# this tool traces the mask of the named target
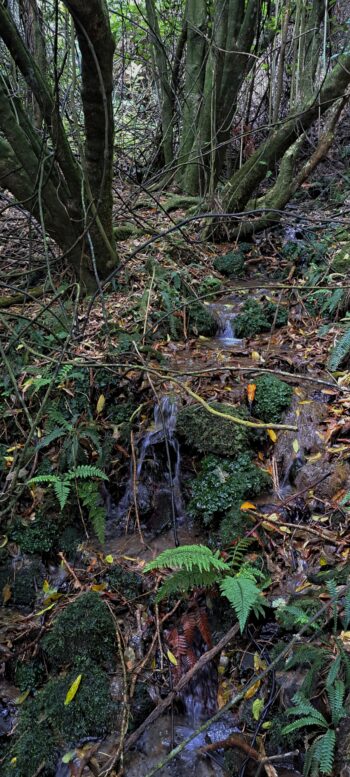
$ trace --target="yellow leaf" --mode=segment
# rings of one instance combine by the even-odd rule
[[[82,673],[76,677],[76,678],[71,685],[66,695],[66,697],[64,703],[65,706],[68,706],[74,698],[79,688],[81,681],[82,677]]]
[[[20,705],[24,703],[30,692],[30,689],[28,689],[25,691],[19,696],[15,699],[15,703],[16,705]]]
[[[260,362],[261,356],[260,358],[260,354],[256,351],[252,351],[251,356],[252,360],[256,362]]]
[[[99,414],[103,411],[105,404],[105,396],[102,394],[101,394],[98,399],[96,408],[97,414]]]
[[[12,591],[10,586],[7,582],[2,589],[2,594],[3,604],[5,604],[10,600],[12,595]]]
[[[45,579],[43,583],[42,589],[46,594],[50,589],[50,585],[48,581],[48,580]]]
[[[91,586],[91,590],[97,592],[106,590],[107,586],[107,582],[103,582],[99,584],[94,584]]]
[[[173,653],[169,650],[168,649],[167,654],[168,660],[175,666],[177,666],[178,663],[176,658]]]
[[[105,562],[109,564],[113,564],[114,562],[113,556],[110,554],[106,556],[104,560],[105,560]]]
[[[261,682],[260,680],[257,680],[247,691],[244,696],[245,699],[248,700],[253,697],[258,690],[260,686]]]
[[[325,558],[321,556],[319,560],[320,567],[321,566],[327,566],[328,563],[326,558]]]
[[[259,698],[255,699],[252,705],[252,711],[254,720],[259,721],[262,712],[264,708],[264,701],[265,700]]]
[[[303,390],[299,387],[295,387],[294,390],[295,396],[296,394],[299,398],[300,397],[304,396],[304,394]]]
[[[317,461],[322,457],[322,453],[320,452],[318,452],[318,453],[310,455],[311,456],[306,457],[307,462],[309,463],[313,463]]]
[[[7,535],[1,535],[0,538],[0,549],[4,548],[7,544],[8,543],[8,539]]]
[[[252,503],[248,501],[246,501],[240,506],[240,510],[244,511],[255,510],[257,509],[255,505]]]
[[[10,762],[13,766],[14,765],[17,763],[17,757],[12,757]]]
[[[294,439],[292,444],[293,450],[296,454],[299,452],[299,443],[297,439]]]
[[[267,729],[271,728],[272,724],[272,722],[270,721],[265,721],[262,725],[262,729],[267,730]]]
[[[272,429],[267,429],[267,433],[271,441],[274,443],[277,441],[277,436],[276,432]]]
[[[254,655],[254,668],[255,672],[259,672],[261,670],[266,670],[267,666],[266,662],[265,661],[261,659],[260,655],[256,652]]]

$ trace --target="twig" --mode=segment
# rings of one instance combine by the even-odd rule
[[[81,589],[83,587],[76,574],[74,570],[66,559],[63,553],[64,552],[59,552],[58,554],[69,573],[72,577],[74,581],[74,587],[77,588]]]

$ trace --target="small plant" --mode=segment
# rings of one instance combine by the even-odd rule
[[[267,423],[272,422],[278,423],[281,419],[282,413],[290,406],[293,393],[293,389],[286,383],[275,376],[270,374],[263,374],[256,379],[256,390],[254,404],[254,413],[258,418]]]
[[[306,727],[313,727],[317,730],[315,737],[306,754],[304,769],[304,775],[332,774],[336,736],[336,729],[341,719],[348,714],[344,706],[345,686],[342,680],[336,680],[333,685],[328,685],[326,691],[330,715],[330,722],[326,719],[324,715],[306,698],[299,692],[293,698],[294,707],[288,710],[286,715],[299,718],[283,728],[282,733],[287,734]]]
[[[213,552],[208,547],[200,545],[189,545],[164,551],[154,560],[146,565],[144,571],[149,572],[155,569],[164,569],[169,568],[175,570],[161,587],[157,595],[158,601],[172,594],[186,591],[196,588],[207,588],[217,584],[222,595],[228,599],[236,614],[242,633],[251,611],[262,612],[264,602],[257,580],[264,578],[263,573],[248,563],[242,563],[242,554],[237,546],[236,551],[228,562],[220,558],[219,551]],[[232,574],[238,565],[239,569],[236,574]],[[247,544],[243,539],[245,550]]]
[[[288,319],[288,314],[285,308],[279,307],[269,302],[260,303],[255,300],[248,300],[243,306],[240,313],[235,317],[235,332],[237,337],[241,338],[248,337],[252,337],[261,332],[269,331],[273,324],[277,327],[285,325]]]
[[[96,467],[91,465],[81,465],[61,475],[38,475],[29,480],[27,484],[29,486],[40,484],[52,486],[59,503],[62,512],[66,505],[71,492],[72,483],[76,482],[78,496],[81,500],[82,504],[88,509],[89,517],[99,540],[103,545],[104,541],[105,521],[105,511],[100,503],[100,496],[97,484],[89,479],[96,478],[108,480],[107,476],[103,471]],[[83,483],[78,481],[89,480],[91,482]]]

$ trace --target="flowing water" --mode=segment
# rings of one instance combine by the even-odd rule
[[[217,341],[219,346],[231,346],[240,345],[243,340],[236,338],[234,330],[234,319],[237,314],[237,303],[233,300],[225,302],[212,303],[208,306],[219,322],[219,330],[214,342]]]

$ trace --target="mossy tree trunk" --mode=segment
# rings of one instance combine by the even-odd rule
[[[165,47],[161,39],[157,13],[156,12],[154,0],[146,0],[146,10],[149,29],[149,34],[152,45],[153,53],[155,78],[158,90],[160,102],[161,124],[161,146],[163,161],[166,167],[169,167],[173,161],[173,135],[174,113],[174,97],[172,89],[170,67]]]
[[[48,76],[38,65],[25,43],[9,10],[0,4],[0,36],[38,105],[48,134],[48,142],[45,147],[22,106],[12,93],[10,84],[2,84],[0,94],[0,128],[3,135],[1,165],[2,175],[1,184],[9,189],[15,197],[26,202],[26,206],[36,217],[45,222],[45,229],[61,248],[74,268],[76,274],[89,291],[96,285],[97,277],[105,278],[116,261],[112,224],[112,172],[114,128],[112,106],[112,66],[114,43],[109,24],[108,10],[104,0],[92,0],[88,3],[77,0],[66,0],[65,4],[73,20],[81,53],[82,95],[85,129],[85,149],[81,167],[77,161],[67,136],[58,108],[58,95],[53,93]]]

